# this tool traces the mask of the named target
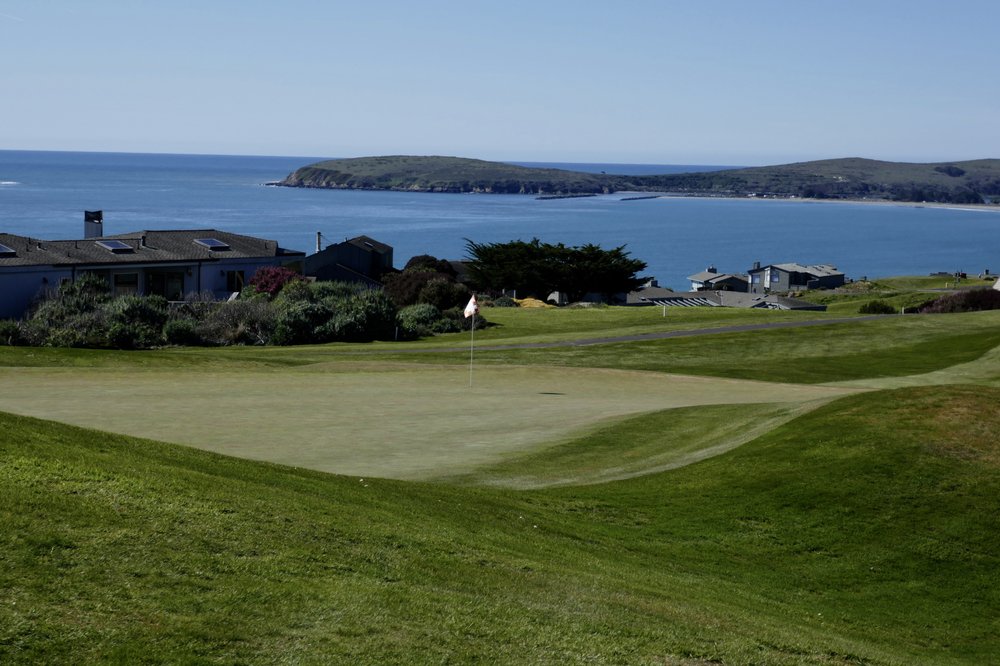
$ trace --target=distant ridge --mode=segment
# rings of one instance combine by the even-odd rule
[[[467,158],[436,156],[381,156],[328,160],[300,168],[275,185],[295,187],[465,193],[469,192],[555,195],[611,193],[626,190],[697,196],[800,198],[958,203],[967,204],[1000,203],[1000,159],[931,163],[900,163],[857,158],[831,159],[772,166],[689,173],[640,176],[586,173],[561,169],[535,168]]]

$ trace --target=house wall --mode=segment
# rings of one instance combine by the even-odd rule
[[[70,279],[72,275],[71,269],[60,269],[49,266],[18,266],[0,269],[0,318],[20,318],[28,311],[36,298],[44,294],[47,289],[57,289],[62,279]]]
[[[305,274],[321,280],[343,279],[343,273],[336,268],[338,264],[370,278],[377,279],[384,271],[392,266],[392,256],[391,251],[383,254],[362,248],[347,242],[329,246],[320,252],[305,258],[304,265]]]
[[[754,294],[765,294],[770,291],[783,290],[788,290],[788,273],[769,266],[758,270],[751,270],[748,275],[748,292]]]
[[[846,282],[843,274],[821,276],[817,277],[807,273],[797,272],[791,272],[772,266],[768,266],[757,270],[750,270],[749,275],[749,293],[757,294],[778,293],[805,289],[828,288],[835,288],[841,286]]]
[[[15,266],[0,268],[0,318],[21,318],[27,313],[36,299],[48,289],[56,290],[63,280],[72,280],[83,273],[94,273],[107,279],[110,287],[114,288],[116,276],[126,276],[135,275],[135,294],[151,294],[152,273],[181,273],[183,282],[180,298],[192,293],[210,292],[217,299],[225,299],[231,295],[228,272],[233,271],[244,271],[244,282],[248,282],[257,270],[265,266],[283,265],[301,272],[301,258],[286,259],[271,257],[256,258],[227,260],[175,265],[168,264],[100,266],[61,267],[47,266]],[[124,282],[132,283],[125,277]]]
[[[836,288],[845,285],[845,277],[842,273],[838,275],[831,275],[816,277],[809,280],[809,288]]]
[[[712,290],[725,290],[737,292],[746,292],[747,288],[747,282],[743,280],[733,277],[714,281],[709,285]]]
[[[301,258],[290,260],[284,260],[274,257],[260,257],[262,258],[225,259],[209,262],[203,262],[195,269],[191,286],[185,294],[193,292],[199,293],[208,291],[212,293],[215,298],[222,299],[228,298],[234,290],[230,290],[228,272],[233,271],[244,271],[244,283],[249,283],[256,271],[263,267],[270,266],[285,266],[297,271],[301,270]]]

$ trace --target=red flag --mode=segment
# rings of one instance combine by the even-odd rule
[[[479,312],[479,307],[475,295],[472,295],[464,311],[464,316],[467,318],[475,316]]]

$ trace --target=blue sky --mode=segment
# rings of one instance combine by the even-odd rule
[[[1000,7],[996,0],[908,1],[620,1],[395,2],[175,0],[0,0],[0,149],[18,149],[336,156],[387,154],[437,154],[509,160],[755,165],[848,156],[907,161],[937,161],[1000,157],[1000,47],[996,36]]]

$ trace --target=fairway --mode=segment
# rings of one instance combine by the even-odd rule
[[[295,368],[201,372],[191,369],[11,368],[0,371],[0,410],[129,435],[189,445],[221,453],[342,474],[408,479],[424,479],[462,473],[594,428],[608,420],[646,412],[701,405],[730,404],[789,403],[821,402],[859,389],[795,385],[605,369],[522,366],[484,367],[476,370],[470,388],[468,367],[369,362],[317,364]]]

